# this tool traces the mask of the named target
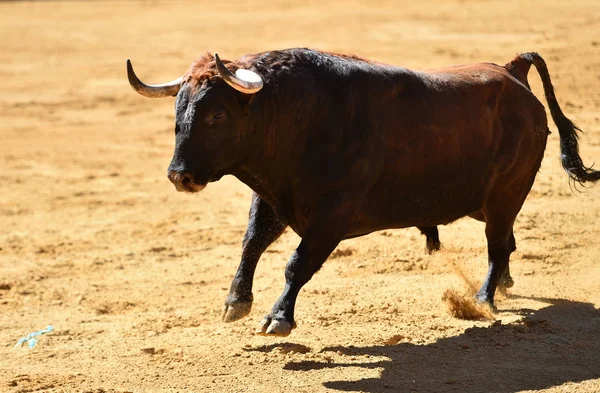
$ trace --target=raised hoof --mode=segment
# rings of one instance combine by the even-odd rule
[[[513,287],[514,285],[514,281],[511,276],[503,276],[500,280],[499,285],[498,283],[499,288],[507,289]]]
[[[440,250],[441,246],[441,244],[439,240],[429,239],[429,237],[426,241],[426,252],[431,255],[432,254],[435,252]]]
[[[249,315],[251,311],[252,306],[252,302],[243,301],[239,301],[235,302],[230,302],[225,304],[222,319],[223,322],[233,322],[241,319]]]
[[[285,337],[289,336],[291,332],[296,326],[295,322],[290,322],[284,319],[274,319],[268,315],[261,321],[257,330],[256,329],[256,334],[264,336],[270,336]]]

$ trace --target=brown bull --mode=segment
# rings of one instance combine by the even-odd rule
[[[559,130],[562,165],[575,182],[598,181],[600,173],[584,166],[578,153],[576,126],[561,113],[544,60],[536,53],[524,53],[503,67],[489,63],[449,67],[422,73],[356,58],[301,48],[249,55],[231,63],[208,54],[197,60],[183,77],[163,85],[143,85],[128,62],[128,74],[131,85],[142,95],[153,97],[177,96],[174,157],[169,168],[169,178],[179,191],[196,192],[227,174],[232,174],[256,192],[244,245],[242,262],[227,299],[225,320],[234,320],[250,313],[252,280],[257,260],[265,249],[289,225],[302,239],[286,266],[284,292],[260,325],[260,334],[287,336],[295,326],[294,307],[300,289],[311,279],[340,241],[386,228],[431,227],[469,216],[484,221],[488,248],[489,272],[476,298],[493,305],[494,294],[514,248],[513,225],[540,167],[549,133],[545,109],[529,88],[526,77],[532,63],[540,74],[551,115]]]

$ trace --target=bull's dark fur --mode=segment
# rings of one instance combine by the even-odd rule
[[[489,63],[450,67],[422,73],[353,57],[303,49],[294,49],[249,55],[237,61],[223,62],[232,71],[240,67],[254,71],[264,79],[264,89],[253,95],[242,94],[226,84],[216,70],[214,57],[207,53],[189,69],[176,101],[176,149],[170,168],[170,177],[180,190],[191,191],[231,173],[255,191],[249,226],[244,240],[243,259],[226,302],[225,321],[237,320],[249,313],[252,300],[252,279],[258,258],[270,243],[277,239],[287,225],[303,238],[286,267],[284,293],[261,324],[261,334],[288,335],[294,326],[294,306],[299,291],[320,267],[341,240],[383,229],[416,226],[430,229],[468,215],[486,223],[489,271],[477,299],[493,304],[494,293],[515,246],[512,226],[540,167],[549,133],[545,110],[529,88],[526,76],[532,63],[540,73],[550,111],[560,133],[562,165],[576,182],[596,182],[600,173],[584,165],[578,153],[576,126],[560,111],[544,60],[536,53],[525,53],[504,66]]]

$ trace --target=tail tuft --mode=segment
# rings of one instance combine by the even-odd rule
[[[520,55],[519,57],[534,65],[538,72],[542,81],[545,95],[552,118],[558,129],[560,138],[561,160],[562,166],[572,180],[580,184],[588,182],[595,182],[600,180],[600,172],[584,165],[579,153],[578,136],[577,131],[581,131],[575,124],[564,115],[557,101],[546,64],[542,57],[537,52],[528,52]]]

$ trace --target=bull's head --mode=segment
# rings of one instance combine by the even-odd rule
[[[131,62],[127,59],[127,68],[129,83],[140,95],[153,98],[176,96],[176,121],[175,130],[176,138],[174,155],[168,169],[168,177],[178,191],[193,192],[201,191],[208,182],[219,180],[223,175],[231,173],[238,166],[245,155],[244,142],[247,134],[248,114],[247,108],[250,96],[263,88],[263,81],[259,75],[251,71],[239,68],[233,73],[215,54],[214,59],[210,56],[206,58],[200,75],[194,75],[194,66],[186,75],[168,83],[157,85],[147,85],[139,80],[133,70]]]

